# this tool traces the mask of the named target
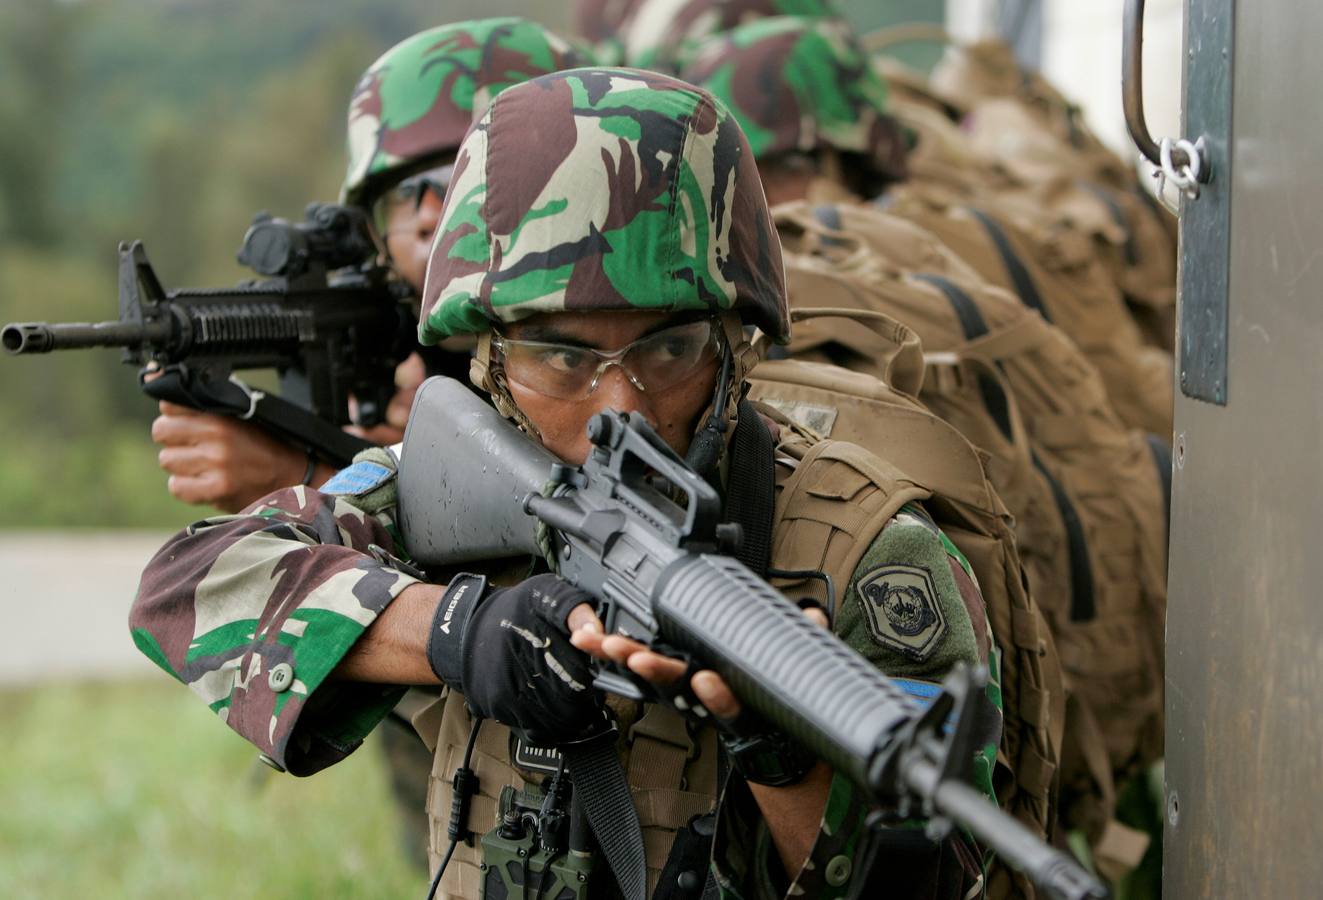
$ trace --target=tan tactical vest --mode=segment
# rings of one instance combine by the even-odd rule
[[[838,307],[882,312],[904,322],[921,336],[929,363],[918,394],[925,405],[987,454],[987,476],[1015,517],[1017,542],[1032,594],[1048,619],[1071,692],[1062,769],[1062,818],[1068,827],[1083,829],[1095,845],[1116,845],[1113,820],[1114,779],[1127,777],[1162,754],[1162,646],[1165,618],[1165,514],[1163,493],[1152,450],[1141,433],[1126,430],[1112,412],[1098,374],[1062,334],[999,289],[964,285],[989,333],[967,340],[958,312],[939,288],[879,267],[860,255],[833,262],[790,252],[786,259],[791,308]],[[895,341],[859,323],[816,319],[797,323],[790,352],[798,358],[833,362],[886,379]],[[897,457],[911,471],[910,458]]]
[[[817,569],[833,576],[840,597],[868,547],[904,503],[925,498],[930,494],[888,463],[849,443],[805,437],[805,432],[786,429],[776,449],[776,498],[771,565],[782,570]],[[679,714],[663,706],[636,704],[611,698],[621,736],[619,749],[643,830],[650,891],[654,890],[678,829],[716,805],[716,733],[708,727],[691,736]],[[434,871],[446,849],[453,774],[461,763],[472,723],[460,695],[450,691],[413,719],[416,730],[435,754],[426,804],[430,821],[429,864]],[[479,793],[472,801],[467,828],[480,836],[496,825],[500,789],[506,785],[524,786],[526,777],[543,777],[516,768],[511,761],[511,731],[495,722],[485,722],[480,729],[472,765],[480,781]],[[439,896],[476,900],[481,886],[480,849],[476,840],[458,847],[442,880]],[[802,585],[781,581],[777,585],[795,588],[795,596],[821,596],[815,581]],[[600,877],[610,877],[603,863]]]
[[[874,345],[891,345],[878,360],[887,377],[880,379],[834,366],[796,360],[774,360],[762,363],[752,372],[750,397],[781,412],[803,426],[864,447],[904,470],[933,492],[924,506],[969,561],[978,579],[999,654],[1004,723],[994,779],[1000,804],[1039,834],[1047,833],[1056,816],[1056,775],[1061,754],[1065,716],[1065,696],[1059,659],[1044,617],[1027,591],[1007,510],[985,476],[982,455],[951,426],[936,417],[914,398],[923,380],[923,360],[917,339],[909,329],[884,316],[867,323]],[[988,897],[1034,897],[1033,887],[1021,876],[998,864],[989,874]],[[810,323],[796,322],[796,331]]]

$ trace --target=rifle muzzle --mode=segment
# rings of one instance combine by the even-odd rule
[[[106,322],[93,324],[14,323],[6,325],[0,333],[0,343],[6,352],[15,355],[43,353],[59,350],[99,347],[140,347],[150,336],[146,325],[139,323]]]

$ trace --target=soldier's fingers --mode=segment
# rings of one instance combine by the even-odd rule
[[[649,650],[641,650],[630,655],[625,663],[630,670],[644,679],[655,684],[669,685],[680,679],[688,668],[684,662],[670,658]]]
[[[215,477],[207,474],[193,476],[185,475],[173,475],[168,479],[167,486],[171,495],[184,502],[192,504],[212,504],[220,506],[225,499]]]
[[[806,616],[817,625],[824,628],[829,627],[829,622],[824,610],[819,607],[806,607],[803,611]]]
[[[692,677],[690,685],[695,695],[714,716],[723,719],[734,719],[741,713],[741,705],[724,680],[717,673],[710,670],[701,670]]]
[[[185,476],[200,476],[214,466],[207,458],[194,447],[184,446],[166,445],[158,452],[158,463],[162,469],[174,475]]]
[[[151,432],[152,440],[156,443],[168,446],[192,446],[207,436],[204,429],[199,428],[197,419],[178,416],[171,414],[163,414],[153,421]]]
[[[617,663],[625,664],[631,655],[648,650],[646,646],[639,642],[623,636],[612,634],[604,637],[601,646],[606,657]]]
[[[198,417],[206,414],[198,410],[168,401],[160,400],[158,406],[159,410],[162,414],[167,416],[190,417]]]
[[[588,603],[581,603],[571,610],[566,620],[566,624],[572,633],[582,629],[587,629],[599,633],[603,632],[603,626],[592,605]]]

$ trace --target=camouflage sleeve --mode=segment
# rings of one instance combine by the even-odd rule
[[[921,701],[931,700],[941,680],[957,662],[988,663],[991,642],[981,593],[968,563],[920,506],[908,504],[886,525],[857,566],[837,611],[834,630],[848,644]],[[723,897],[747,900],[787,896],[838,898],[850,895],[856,878],[863,877],[867,807],[846,777],[834,776],[816,842],[802,870],[792,879],[782,872],[760,813],[747,788],[733,780],[721,802],[713,863]],[[905,856],[907,873],[923,896],[941,896],[957,887],[967,870],[975,877],[981,864],[958,836],[939,847],[926,842],[918,828],[891,830],[883,846]],[[977,783],[992,797],[991,766],[996,747],[996,740],[976,759]],[[909,896],[909,892],[888,890],[887,895]]]
[[[188,685],[229,726],[292,774],[309,774],[346,757],[402,696],[404,688],[327,680],[329,674],[386,605],[415,580],[388,564],[394,545],[394,463],[387,453],[376,449],[328,482],[320,493],[304,487],[289,488],[269,496],[238,515],[216,517],[196,523],[171,539],[146,566],[130,616],[130,630],[139,649],[169,674]]]

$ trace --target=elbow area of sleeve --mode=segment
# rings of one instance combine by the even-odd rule
[[[192,528],[168,543],[147,566],[129,622],[136,643],[146,655],[185,684],[229,726],[289,771],[305,774],[335,762],[353,750],[399,698],[402,688],[325,681],[327,677],[385,606],[415,580],[352,548],[295,539],[288,524],[250,516],[205,529]]]

